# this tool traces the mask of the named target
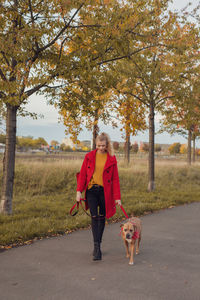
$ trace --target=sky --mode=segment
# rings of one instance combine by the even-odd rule
[[[59,120],[59,116],[58,112],[55,107],[51,105],[47,105],[47,102],[44,96],[32,95],[29,99],[29,103],[25,106],[26,110],[33,113],[41,114],[45,117],[34,120],[30,117],[17,117],[17,136],[31,136],[34,138],[42,137],[49,143],[53,140],[57,140],[60,144],[65,137],[65,128],[63,124]],[[155,139],[155,143],[160,144],[171,144],[175,142],[179,142],[182,144],[186,144],[187,140],[183,137],[179,135],[170,136],[170,135],[166,133],[156,134]],[[110,126],[107,126],[103,124],[100,124],[100,132],[107,132],[110,136],[112,140],[123,141],[122,133],[118,127],[114,129]],[[139,132],[137,136],[131,138],[131,142],[137,141],[138,143],[142,141],[144,142],[148,142],[148,131],[145,132],[140,134]],[[186,6],[189,1],[185,0],[174,0],[171,5],[171,9],[180,9]],[[82,133],[77,137],[81,140],[89,140],[92,138],[92,134],[85,129],[84,129]],[[192,5],[196,6],[199,2],[199,0],[191,0]],[[156,116],[156,126],[158,129],[159,116]],[[200,147],[200,141],[197,141],[197,147]]]

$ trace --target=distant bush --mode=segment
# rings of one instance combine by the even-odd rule
[[[176,154],[180,153],[181,144],[179,143],[173,143],[168,149],[170,154]]]
[[[66,146],[63,142],[60,146],[60,150],[63,151],[68,152],[72,152],[73,151],[71,147],[70,146]]]
[[[17,142],[16,140],[17,148],[18,149],[20,149],[27,150],[31,148],[32,149],[39,149],[43,146],[44,146],[48,145],[45,139],[41,137],[37,138],[38,139],[33,139],[33,137],[29,136],[25,137],[17,137]]]
[[[160,152],[162,149],[160,145],[156,144],[155,147],[155,152]]]
[[[133,145],[132,143],[132,151],[135,153],[137,153],[139,149],[138,143],[136,142],[135,141]]]
[[[140,147],[140,151],[143,152],[148,152],[149,150],[149,143],[141,143]]]
[[[113,149],[115,150],[119,150],[119,142],[114,141],[113,144]]]
[[[195,151],[195,154],[198,156],[200,156],[200,149],[197,148]]]
[[[180,148],[180,153],[183,154],[187,153],[187,145],[183,144],[182,144]]]

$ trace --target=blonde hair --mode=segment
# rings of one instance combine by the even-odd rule
[[[108,153],[112,156],[113,155],[113,151],[110,138],[109,135],[103,132],[104,133],[102,133],[96,137],[96,145],[98,141],[106,141],[106,145],[107,149],[106,149]]]

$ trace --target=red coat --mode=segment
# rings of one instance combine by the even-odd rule
[[[119,200],[121,199],[119,179],[117,165],[116,157],[108,154],[107,156],[107,160],[104,167],[103,174],[104,194],[105,198],[106,214],[106,218],[110,218],[114,215],[116,211],[115,200]],[[86,191],[95,169],[95,163],[96,151],[98,150],[94,150],[88,153],[87,153],[83,162],[78,178],[77,187],[77,191],[83,192],[84,190]]]

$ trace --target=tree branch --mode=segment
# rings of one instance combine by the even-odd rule
[[[138,83],[142,89],[143,93],[146,98],[148,98],[146,94],[145,88],[144,87],[142,83],[140,82]],[[148,90],[148,87],[143,80],[143,78],[141,78],[144,83],[144,84],[147,88]]]
[[[155,102],[159,97],[160,95],[163,91],[163,90],[162,88],[157,94],[155,98]]]
[[[45,46],[41,48],[39,48],[39,52],[41,52],[45,50],[54,44],[58,39],[70,25],[70,24],[75,17],[81,9],[82,8],[84,4],[81,4],[80,6],[75,12],[72,16],[69,21],[62,29],[57,35],[54,39]]]
[[[1,90],[0,92],[0,98],[6,97],[5,96],[5,95]]]
[[[156,105],[160,104],[161,102],[167,99],[170,99],[176,97],[174,96],[167,96],[157,101]]]
[[[100,65],[110,62],[123,59],[125,58],[129,58],[134,55],[146,49],[149,49],[158,45],[150,45],[152,46],[147,46],[137,50],[127,55],[121,56],[122,57],[117,57],[112,59],[106,60],[98,63],[98,65]]]
[[[0,68],[0,77],[4,80],[2,81],[7,81],[7,79],[2,70]]]
[[[140,101],[141,102],[148,107],[149,107],[149,104],[141,98],[138,96],[132,93],[127,93],[130,95],[134,97]]]
[[[84,24],[80,25],[68,26],[68,28],[101,28],[102,26],[97,24],[89,25],[85,25]]]
[[[6,62],[9,67],[10,65],[10,64],[8,60],[5,55],[5,52],[3,51],[1,51],[2,54],[4,59],[5,59]]]
[[[25,92],[25,93],[27,96],[28,97],[32,95],[33,94],[38,91],[48,83],[46,82],[41,84],[40,84]]]
[[[45,84],[44,87],[46,87],[50,89],[62,88],[65,87],[66,84],[62,84],[55,86],[50,86]]]
[[[33,27],[34,27],[35,20],[34,19],[32,8],[31,0],[29,0],[29,8],[31,16],[31,19]],[[39,48],[39,47],[36,37],[34,37],[35,43],[35,45],[38,52]]]

